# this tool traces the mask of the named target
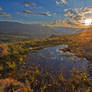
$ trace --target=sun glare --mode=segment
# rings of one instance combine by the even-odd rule
[[[92,25],[92,19],[85,19],[84,22],[85,25],[87,26]]]

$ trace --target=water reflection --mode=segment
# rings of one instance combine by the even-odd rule
[[[81,59],[76,56],[75,55],[75,54],[69,51],[63,51],[63,49],[68,48],[68,45],[57,45],[59,46],[45,48],[36,52],[37,53],[33,53],[28,56],[27,63],[28,66],[34,63],[36,67],[37,66],[41,71],[42,72],[49,72],[53,74],[57,75],[61,73],[65,76],[64,77],[68,78],[71,77],[71,73],[74,68],[80,71],[82,71],[87,72],[88,62],[85,58],[83,59]]]

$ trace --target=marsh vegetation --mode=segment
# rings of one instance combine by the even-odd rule
[[[1,92],[92,92],[92,67],[91,69],[92,61],[91,63],[92,57],[91,55],[92,51],[92,42],[92,33],[91,31],[89,32],[85,32],[77,34],[51,37],[45,39],[45,38],[41,40],[37,40],[14,42],[4,44],[0,44],[0,88]],[[78,68],[75,67],[78,65]],[[64,67],[62,66],[66,66],[66,68]]]

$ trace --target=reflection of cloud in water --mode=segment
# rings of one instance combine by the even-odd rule
[[[54,73],[52,74],[56,74],[58,70],[58,72],[64,74],[64,77],[68,77],[72,74],[70,73],[74,67],[79,70],[81,70],[82,67],[86,67],[84,68],[87,69],[87,60],[85,58],[82,60],[76,56],[75,55],[74,53],[68,51],[64,52],[62,50],[58,50],[62,48],[63,49],[69,46],[67,45],[57,45],[59,46],[45,48],[37,51],[34,55],[34,53],[31,53],[28,60],[27,61],[29,66],[31,63],[35,63],[36,67],[37,66],[40,64],[39,68],[43,70],[41,71],[52,72]]]
[[[56,60],[58,58],[56,57],[51,57],[52,60]]]

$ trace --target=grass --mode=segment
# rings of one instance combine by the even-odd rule
[[[0,43],[3,43],[16,42],[29,40],[31,40],[34,39],[30,36],[18,35],[14,34],[10,34],[4,33],[5,34],[1,33],[0,34]]]
[[[34,63],[30,67],[27,72],[26,70],[25,72],[25,66],[26,62],[25,61],[27,57],[28,53],[32,53],[37,51],[37,50],[52,46],[54,46],[62,44],[66,44],[69,46],[63,51],[70,51],[76,54],[76,56],[83,58],[85,57],[86,58],[91,62],[92,58],[92,37],[92,33],[91,31],[89,32],[85,32],[77,34],[71,35],[67,35],[54,37],[50,37],[45,39],[40,40],[24,41],[16,42],[12,43],[0,44],[0,89],[5,90],[7,91],[1,91],[4,92],[25,92],[92,92],[92,83],[91,85],[92,80],[90,80],[88,76],[85,72],[81,72],[77,70],[74,69],[72,72],[72,76],[71,79],[65,79],[62,74],[61,74],[56,77],[57,76],[50,74],[52,73],[45,72],[44,74],[39,70],[38,66],[35,66]],[[12,80],[17,82],[11,82],[11,78]],[[7,83],[7,79],[8,81],[10,83]],[[3,87],[2,85],[4,85],[4,89]],[[43,55],[40,56],[44,57]],[[4,83],[2,82],[3,80],[4,82]],[[29,48],[31,47],[32,49]],[[50,53],[49,51],[48,54]],[[16,84],[19,83],[18,85]],[[5,85],[8,84],[7,86]],[[22,84],[23,86],[20,85]],[[21,91],[18,91],[19,90]]]

